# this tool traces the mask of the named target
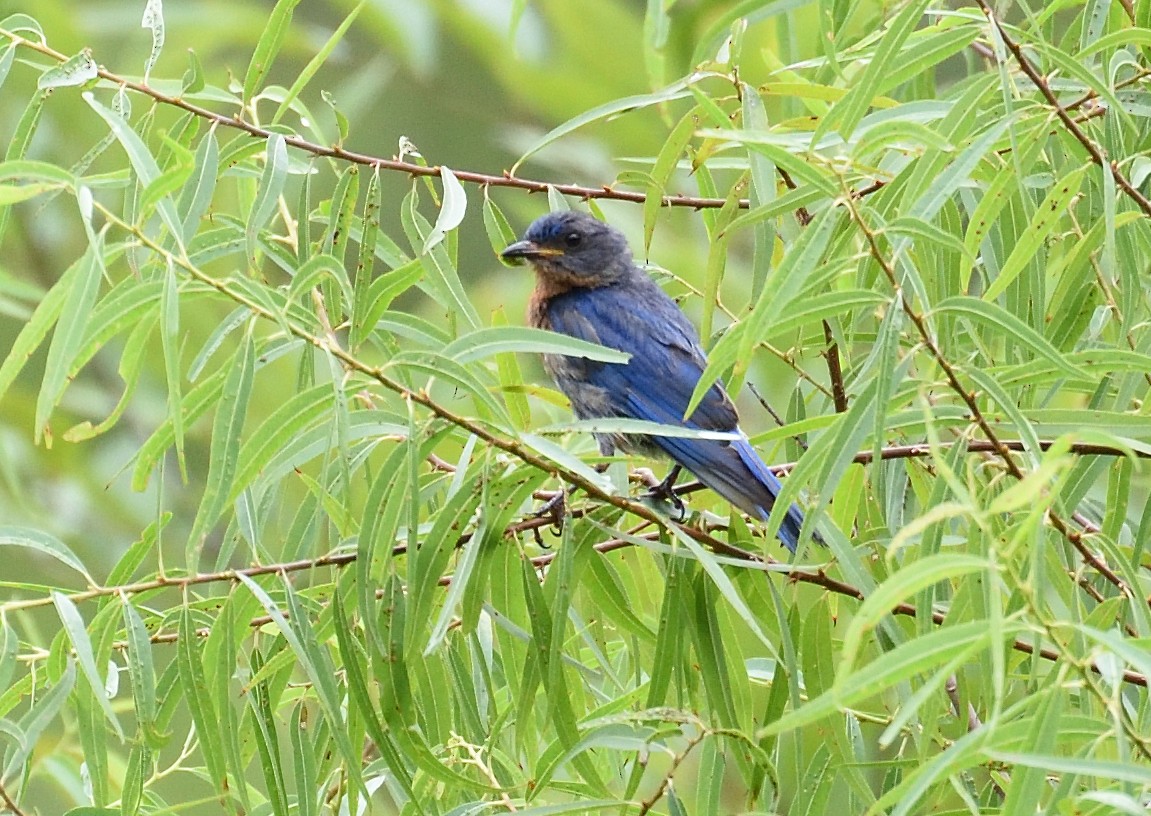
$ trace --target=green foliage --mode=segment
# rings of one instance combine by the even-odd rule
[[[0,545],[15,564],[0,576],[0,807],[19,813],[453,814],[516,813],[1140,813],[1151,798],[1151,529],[1145,459],[1151,457],[1151,204],[1145,192],[1151,169],[1151,3],[1071,2],[998,10],[929,0],[649,2],[375,4],[168,4],[149,1],[80,14],[56,4],[0,21],[0,101],[9,141],[0,169]],[[741,395],[745,429],[769,460],[796,459],[780,499],[801,501],[826,541],[785,560],[773,537],[781,519],[751,525],[705,491],[691,489],[685,523],[629,495],[624,460],[600,472],[590,430],[641,430],[623,421],[577,422],[538,371],[539,352],[619,361],[620,353],[522,326],[516,315],[531,282],[495,257],[545,204],[602,209],[701,326],[712,357],[696,397],[714,382],[766,394],[779,413]],[[561,526],[530,511],[567,484],[578,485]],[[139,36],[139,61],[110,45]]]

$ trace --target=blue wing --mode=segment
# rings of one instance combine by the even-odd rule
[[[568,363],[558,375],[570,375],[579,383],[606,390],[614,409],[612,415],[639,418],[709,430],[733,431],[739,421],[734,407],[719,385],[712,385],[686,424],[682,418],[707,362],[692,326],[673,301],[651,281],[649,286],[607,287],[596,289],[576,289],[551,299],[546,310],[550,329],[629,353],[631,358],[628,364],[608,364],[574,358],[550,361]]]
[[[656,449],[694,474],[703,483],[749,514],[766,519],[782,486],[740,432],[735,407],[719,385],[712,385],[688,420],[682,418],[707,362],[692,326],[673,301],[646,276],[623,286],[572,290],[551,299],[546,308],[547,328],[631,354],[627,364],[610,364],[568,357],[551,357],[547,364],[561,389],[568,395],[578,416],[632,418],[695,429],[740,433],[736,440],[708,440],[658,436],[644,437],[644,450]],[[788,508],[779,537],[794,552],[803,521],[802,512],[794,504]]]

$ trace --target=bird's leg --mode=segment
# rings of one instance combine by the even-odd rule
[[[674,486],[682,470],[680,465],[676,463],[662,481],[650,488],[645,495],[651,498],[668,502],[675,509],[678,519],[682,520],[686,515],[686,508],[683,502],[674,491]]]
[[[536,518],[549,517],[557,533],[562,532],[567,498],[578,489],[576,485],[570,485],[555,494],[536,510],[531,515]],[[608,463],[601,463],[594,466],[597,473],[603,473],[609,467]]]
[[[562,531],[568,493],[574,492],[576,486],[572,485],[557,491],[550,499],[530,514],[535,518],[549,517],[553,527],[557,533]]]

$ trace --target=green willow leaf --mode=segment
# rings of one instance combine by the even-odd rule
[[[208,210],[212,200],[219,169],[219,149],[214,126],[202,139],[193,158],[193,172],[177,204],[177,211],[183,213],[182,230],[183,239],[186,244],[192,241],[199,229],[201,220]]]
[[[843,646],[839,658],[839,671],[846,673],[854,669],[854,662],[863,644],[863,638],[881,618],[889,614],[891,609],[930,585],[957,578],[972,572],[989,571],[991,565],[983,558],[957,554],[935,554],[922,559],[899,571],[880,585],[870,594],[852,617],[849,627],[843,636]]]
[[[382,195],[378,168],[369,179],[359,240],[360,246],[354,282],[354,293],[348,296],[352,311],[349,343],[352,349],[358,348],[368,335],[373,326],[369,316],[374,301],[371,296],[374,259],[379,236],[379,221],[382,204]]]
[[[342,603],[340,593],[336,593],[334,600],[334,610],[333,621],[341,658],[342,668],[347,673],[349,696],[352,704],[358,708],[365,722],[367,732],[375,742],[390,772],[394,774],[402,790],[411,798],[418,813],[425,813],[414,791],[411,774],[404,756],[399,749],[393,736],[385,727],[378,715],[376,702],[369,691],[367,676],[367,661],[352,635]]]
[[[198,641],[190,610],[186,604],[180,608],[178,622],[177,660],[182,691],[197,732],[197,737],[204,746],[205,765],[210,779],[218,792],[223,793],[228,787],[224,756],[214,704],[209,694],[201,656],[196,646]]]
[[[689,63],[697,66],[714,57],[716,52],[724,38],[730,35],[733,23],[745,18],[750,22],[759,22],[763,20],[785,15],[810,4],[811,0],[742,0],[718,9],[714,20],[709,20],[707,29],[697,38],[695,49]]]
[[[1028,264],[1032,263],[1040,246],[1060,224],[1065,210],[1077,194],[1090,166],[1082,166],[1069,173],[1053,186],[1045,199],[1037,208],[1025,231],[1016,242],[1007,260],[982,296],[985,301],[992,301],[1004,292],[1019,276]]]
[[[223,511],[233,483],[238,464],[241,434],[245,423],[253,386],[255,363],[254,339],[249,329],[223,383],[213,425],[210,459],[204,494],[188,539],[187,553],[191,564],[197,563],[202,538],[218,520]]]
[[[96,300],[103,273],[102,243],[98,242],[89,248],[79,263],[74,268],[74,275],[68,283],[65,300],[60,304],[59,318],[48,352],[43,378],[37,400],[34,430],[35,437],[38,442],[47,429],[50,416],[59,403],[69,382],[69,374],[83,338]]]
[[[509,171],[511,175],[515,175],[520,166],[530,157],[562,137],[591,123],[611,117],[618,114],[665,103],[691,95],[690,86],[704,78],[707,74],[699,73],[673,83],[653,93],[630,96],[614,100],[586,111],[570,119],[552,130],[528,148],[513,165]]]
[[[277,207],[287,178],[288,157],[285,140],[282,135],[273,133],[267,138],[264,168],[257,188],[256,199],[252,207],[247,224],[246,234],[249,257],[254,264],[257,251],[256,239],[259,233],[265,226]]]
[[[989,645],[989,633],[983,621],[974,621],[943,628],[904,644],[883,655],[880,659],[844,677],[838,678],[834,686],[821,695],[759,731],[757,738],[793,731],[880,693],[913,676],[930,671],[960,653],[970,655]]]
[[[170,420],[161,424],[144,442],[136,453],[131,482],[133,489],[140,491],[146,488],[152,473],[167,449],[173,445],[175,438],[173,426]],[[184,395],[181,410],[187,423],[191,423],[204,414],[217,402],[228,371],[220,369],[198,384]]]
[[[175,270],[169,262],[166,267],[160,306],[162,346],[168,390],[168,418],[171,423],[177,458],[181,473],[186,481],[187,473],[184,445],[184,432],[182,410],[182,374],[178,347],[179,331],[179,293]]]
[[[333,393],[329,384],[321,384],[293,395],[268,415],[251,433],[244,441],[238,452],[234,481],[229,496],[229,501],[236,501],[240,491],[247,488],[262,470],[268,467],[273,458],[284,450],[286,445],[328,414],[333,403]]]
[[[843,99],[836,103],[821,121],[812,138],[812,143],[817,144],[825,133],[835,130],[848,139],[865,114],[872,101],[885,86],[891,72],[903,54],[904,44],[929,6],[931,0],[916,0],[902,8],[880,40],[878,48],[858,81]],[[914,60],[907,60],[902,66],[914,65]]]
[[[663,196],[667,194],[672,174],[676,170],[678,161],[694,134],[699,116],[698,108],[694,108],[683,116],[671,132],[658,153],[649,175],[649,183],[645,192],[644,213],[644,249],[649,250],[654,232],[656,220],[662,206]]]
[[[1028,326],[1015,316],[995,303],[966,296],[955,296],[936,304],[932,311],[936,314],[957,314],[978,321],[996,333],[1008,332],[1012,338],[1023,344],[1068,375],[1078,377],[1084,374],[1082,370],[1073,365],[1049,343],[1043,335]]]
[[[336,29],[299,74],[279,104],[271,120],[272,125],[277,124],[315,75],[328,61],[333,51],[339,46],[341,41],[364,7],[366,0],[361,0],[344,18]]]
[[[690,535],[677,526],[672,526],[671,530],[677,540],[701,566],[715,585],[717,590],[761,642],[767,650],[776,660],[780,659],[773,642],[767,636],[748,607],[743,596],[716,561],[714,555],[703,547]]]
[[[122,605],[123,618],[126,636],[128,661],[132,684],[132,691],[138,725],[146,742],[157,748],[163,746],[164,738],[157,730],[158,695],[156,671],[152,653],[152,648],[144,622],[132,604],[126,601]]]
[[[29,200],[46,193],[61,189],[59,185],[50,183],[30,183],[18,185],[0,185],[0,207],[9,206]]]
[[[96,78],[98,74],[98,65],[86,49],[63,62],[45,71],[38,79],[37,87],[41,90],[48,90],[63,87],[70,87],[81,86]]]
[[[16,724],[16,732],[21,737],[7,754],[1,778],[10,779],[23,769],[44,731],[56,721],[75,687],[76,676],[75,659],[68,659],[58,677],[47,691],[35,699],[32,705],[22,715]],[[91,700],[92,694],[84,694],[86,700]],[[105,723],[101,722],[101,726],[106,729]],[[102,686],[96,693],[102,693]]]
[[[80,574],[90,584],[97,584],[77,555],[62,541],[48,533],[34,528],[6,525],[0,527],[0,546],[12,546],[28,549],[57,560]]]
[[[162,175],[155,159],[141,138],[120,115],[101,104],[90,91],[83,94],[85,100],[104,121],[123,147],[140,182],[146,188],[152,184]],[[165,193],[156,202],[156,209],[174,241],[182,243],[184,231],[175,207],[169,196]]]
[[[91,639],[79,611],[74,602],[62,593],[54,591],[50,595],[65,632],[74,650],[82,673],[88,681],[88,688],[83,692],[91,696],[102,711],[108,724],[117,738],[123,741],[124,733],[119,721],[111,705],[105,686],[105,680],[96,664],[95,653]]]
[[[294,10],[300,0],[277,0],[266,25],[254,50],[246,71],[243,84],[243,98],[246,102],[254,97],[270,69],[286,39],[292,20]]]
[[[515,352],[564,355],[602,362],[624,364],[630,359],[630,354],[565,335],[529,327],[515,326],[506,326],[480,329],[461,336],[444,347],[440,353],[463,364],[507,352]]]
[[[426,274],[426,283],[432,295],[449,313],[449,319],[453,325],[457,318],[463,318],[467,327],[474,329],[481,327],[479,317],[460,280],[456,265],[445,249],[443,242],[428,244],[428,238],[432,232],[432,226],[416,211],[417,198],[415,185],[401,207],[401,216],[408,239],[414,248],[427,247],[419,256]]]
[[[261,604],[286,641],[316,690],[319,703],[345,762],[349,763],[351,780],[364,794],[358,755],[353,749],[348,737],[337,688],[334,668],[326,651],[321,649],[307,616],[289,582],[285,581],[284,586],[291,623],[268,593],[254,581],[240,573],[238,578]]]

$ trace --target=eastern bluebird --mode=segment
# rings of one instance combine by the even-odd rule
[[[681,466],[738,508],[765,521],[782,486],[739,430],[736,408],[719,383],[713,384],[689,418],[683,416],[707,362],[694,328],[675,303],[634,261],[625,238],[619,231],[581,212],[554,212],[533,221],[522,240],[508,246],[501,255],[505,260],[530,262],[538,279],[527,314],[531,325],[597,343],[632,355],[626,364],[611,364],[570,356],[544,355],[544,365],[580,419],[627,418],[735,434],[730,440],[610,433],[596,434],[601,453],[611,456],[616,449],[647,456],[670,457],[676,464],[663,486],[669,492]],[[794,553],[804,519],[801,510],[793,503],[787,510],[779,531],[780,541]]]

